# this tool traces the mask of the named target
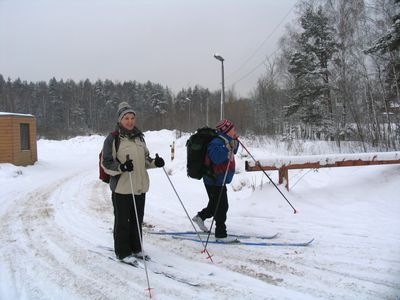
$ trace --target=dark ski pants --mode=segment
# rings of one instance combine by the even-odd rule
[[[225,224],[227,216],[227,212],[229,207],[228,203],[227,192],[226,186],[217,186],[204,184],[209,198],[208,205],[203,210],[197,213],[201,219],[205,220],[205,219],[213,217],[215,212],[215,222],[216,226],[215,231],[215,236],[219,238],[227,237],[226,225]],[[218,199],[220,195],[222,189],[222,192],[220,200],[217,211],[216,210]]]
[[[112,200],[114,208],[114,249],[117,258],[121,259],[130,255],[141,251],[140,241],[138,231],[137,224],[132,195],[130,194],[124,194],[112,193]],[[144,214],[145,202],[145,193],[139,195],[135,195],[134,200],[136,205],[140,229],[140,234],[142,234],[142,226]]]

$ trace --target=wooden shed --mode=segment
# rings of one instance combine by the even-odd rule
[[[34,164],[37,160],[36,126],[36,120],[33,115],[12,113],[4,112],[0,112],[0,163],[11,163],[15,165],[22,166],[30,165]]]

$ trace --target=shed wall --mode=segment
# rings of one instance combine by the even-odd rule
[[[12,162],[13,160],[13,140],[12,133],[13,121],[11,116],[1,116],[0,119],[0,163],[3,162]]]

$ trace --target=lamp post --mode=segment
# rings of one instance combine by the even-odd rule
[[[206,126],[209,126],[209,96],[207,96],[206,105]]]
[[[214,57],[221,62],[221,66],[222,80],[221,85],[222,83],[221,96],[221,110],[220,108],[221,116],[220,114],[221,121],[224,117],[224,100],[225,96],[224,85],[224,59],[221,55],[217,54],[214,54]]]
[[[189,129],[191,125],[191,99],[188,97],[185,98],[185,99],[187,102],[189,106]]]

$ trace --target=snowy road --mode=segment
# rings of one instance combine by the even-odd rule
[[[229,190],[230,204],[228,227],[231,233],[264,234],[281,233],[275,241],[304,241],[315,238],[310,247],[261,247],[209,245],[215,264],[210,263],[202,252],[201,244],[186,241],[175,241],[171,237],[148,234],[154,230],[192,230],[191,226],[162,170],[150,170],[151,189],[147,196],[144,234],[145,248],[155,262],[153,268],[158,265],[183,278],[198,282],[200,286],[194,287],[152,272],[148,274],[155,299],[400,299],[400,204],[398,200],[398,183],[400,179],[400,169],[396,166],[331,169],[309,175],[288,195],[300,213],[295,216],[271,185],[265,183],[253,192],[248,185],[256,175],[242,172],[236,176],[233,186],[238,191]],[[40,141],[39,147],[40,162],[34,166],[23,168],[0,164],[1,203],[0,216],[0,299],[147,299],[145,271],[118,263],[106,258],[110,254],[100,247],[112,247],[112,230],[113,218],[108,186],[97,179],[96,159],[103,137],[82,137],[62,142]],[[190,214],[194,214],[205,204],[204,189],[200,182],[186,179],[183,157],[184,146],[177,149],[178,160],[165,166]],[[146,139],[151,151],[168,157],[170,137],[168,132],[146,134]]]

